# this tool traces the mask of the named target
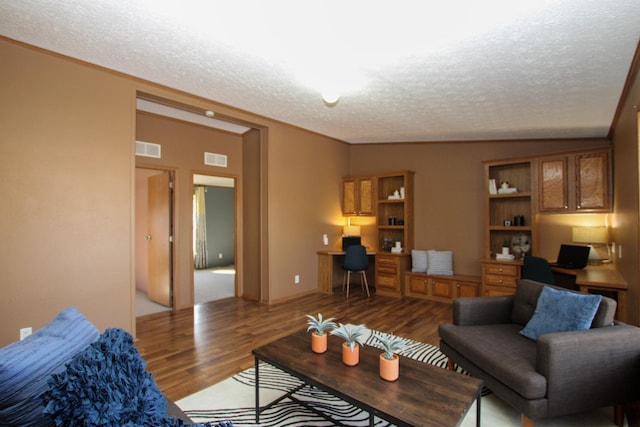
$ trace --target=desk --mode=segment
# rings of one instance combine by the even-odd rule
[[[334,287],[341,287],[343,278],[344,271],[342,267],[344,260],[345,252],[340,250],[321,250],[317,252],[318,254],[318,290],[323,293],[332,294]],[[370,288],[375,282],[375,252],[366,251],[369,256],[369,266],[366,273]]]
[[[602,294],[617,300],[616,319],[626,323],[627,315],[627,283],[617,270],[613,264],[601,264],[599,265],[589,265],[583,269],[567,269],[552,267],[558,286],[578,290],[584,293]],[[510,261],[497,260],[493,259],[483,259],[479,261],[482,265],[482,285],[481,296],[514,294],[515,290],[515,284],[521,276],[522,261],[518,260]]]
[[[627,283],[617,270],[613,264],[601,264],[599,265],[589,265],[583,269],[565,269],[557,267],[552,267],[556,277],[561,276],[569,277],[573,279],[576,286],[580,292],[598,294],[610,297],[617,301],[616,319],[626,323],[627,315],[627,296],[626,292],[628,287]]]

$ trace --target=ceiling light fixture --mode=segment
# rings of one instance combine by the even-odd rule
[[[340,94],[336,92],[332,91],[327,91],[322,93],[322,97],[323,101],[328,107],[332,107],[336,105],[338,102],[340,98]]]

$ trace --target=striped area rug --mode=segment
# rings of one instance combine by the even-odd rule
[[[296,399],[312,403],[315,408],[349,426],[368,426],[369,418],[368,413],[326,392],[305,384],[298,379],[264,362],[260,368],[260,391],[268,396],[261,396],[261,402],[271,402],[293,389],[300,387],[293,395]],[[189,409],[197,407],[186,398],[177,403],[196,422],[232,420],[235,426],[256,426],[254,400],[255,372],[254,368],[250,368],[213,387],[227,397],[233,395],[239,398],[250,396],[251,401],[246,405],[234,407],[225,404],[223,408],[207,407],[200,409]],[[318,415],[314,412],[288,398],[286,398],[260,415],[260,426],[331,426],[335,424]],[[403,339],[406,348],[399,354],[410,358],[446,368],[447,357],[441,353],[438,347],[409,339]],[[369,329],[366,334],[365,345],[379,348],[380,344],[375,338],[383,333]],[[377,417],[374,424],[381,427],[393,425]],[[215,396],[214,390],[208,390],[208,396]]]
[[[260,424],[255,424],[255,368],[250,368],[210,387],[176,402],[194,422],[217,422],[231,420],[236,427],[300,427],[333,426],[337,424],[329,421],[287,397],[260,414]],[[347,426],[368,426],[369,417],[368,413],[328,393],[303,383],[298,379],[270,365],[262,363],[260,367],[260,401],[262,406],[285,395],[287,391],[300,387],[293,395],[296,399],[311,403],[318,410]],[[488,393],[483,393],[482,404],[482,425],[492,427],[521,426],[520,415],[495,396]],[[591,427],[614,426],[609,413],[605,408],[596,411],[571,417],[564,417],[536,422],[536,427]],[[406,348],[401,355],[446,369],[447,357],[435,346],[404,338]],[[463,427],[476,426],[475,403],[460,424]],[[380,347],[375,337],[382,333],[371,329],[368,333],[365,344],[371,346]],[[375,417],[375,427],[393,426],[389,422]]]

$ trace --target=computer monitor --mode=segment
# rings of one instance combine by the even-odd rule
[[[361,237],[359,236],[345,236],[343,237],[342,238],[342,250],[345,251],[348,246],[355,245],[361,245]]]

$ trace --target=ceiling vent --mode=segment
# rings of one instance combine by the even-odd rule
[[[136,156],[140,156],[156,158],[161,158],[161,145],[157,144],[140,141],[136,141]]]
[[[205,152],[204,155],[204,161],[205,165],[215,166],[220,167],[227,167],[227,155]]]

